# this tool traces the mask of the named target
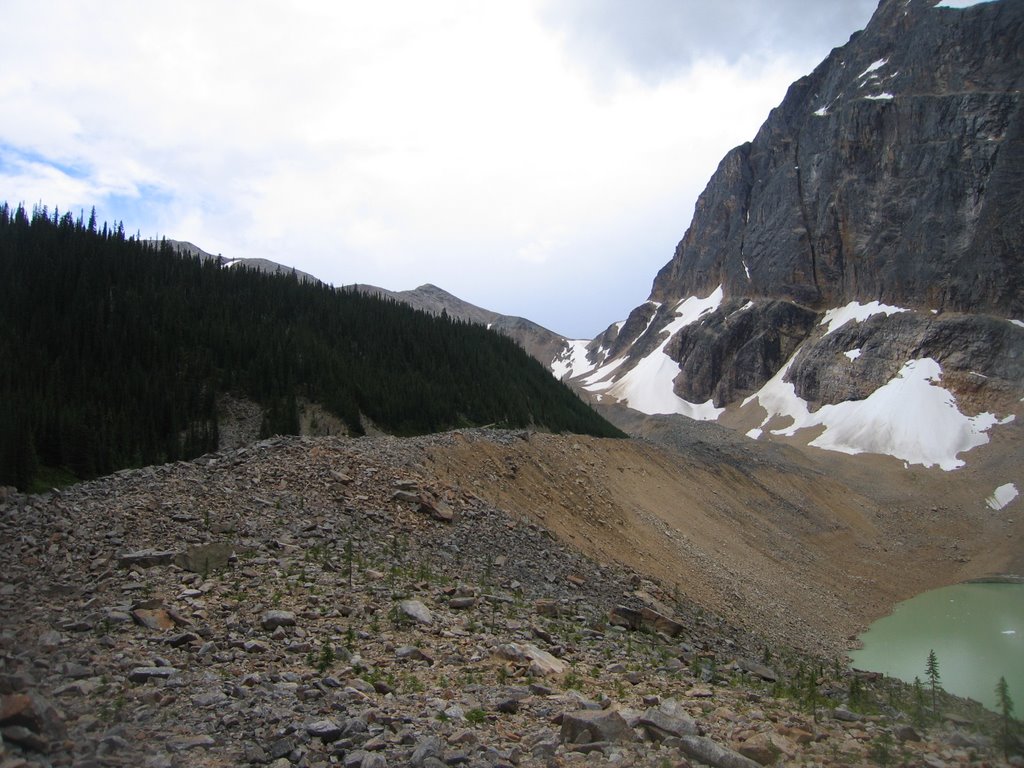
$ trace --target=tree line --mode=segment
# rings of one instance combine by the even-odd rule
[[[225,392],[247,396],[263,406],[265,435],[298,432],[297,397],[320,403],[345,423],[352,435],[363,434],[363,416],[393,435],[414,435],[465,426],[494,424],[605,436],[623,436],[511,340],[477,325],[421,312],[395,301],[299,280],[293,275],[272,275],[178,255],[169,245],[126,235],[122,224],[100,226],[95,217],[4,204],[0,209],[0,481],[27,490],[56,468],[75,478],[89,478],[123,468],[190,458],[216,449],[218,438],[218,397]]]

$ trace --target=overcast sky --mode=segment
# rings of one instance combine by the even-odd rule
[[[430,282],[486,309],[525,316],[569,337],[591,338],[647,298],[655,272],[669,260],[690,221],[696,198],[726,150],[751,138],[790,84],[867,23],[876,0],[629,0],[452,0],[277,2],[210,0],[72,2],[4,0],[0,36],[0,200],[77,210],[95,206],[101,220],[123,220],[128,232],[187,240],[226,257],[263,257],[300,268],[338,286],[360,281],[399,291]]]

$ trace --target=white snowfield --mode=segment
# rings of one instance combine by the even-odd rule
[[[807,402],[796,396],[794,385],[784,380],[795,356],[760,391],[743,401],[744,406],[756,401],[768,412],[761,425],[763,431],[774,417],[787,417],[793,420],[789,426],[771,431],[775,435],[794,436],[799,430],[820,427],[826,429],[808,445],[850,454],[870,453],[888,455],[901,459],[907,463],[952,470],[964,465],[958,454],[989,442],[987,431],[994,425],[1012,420],[1012,415],[1000,422],[993,414],[987,412],[971,417],[961,413],[951,392],[940,386],[941,368],[935,360],[928,358],[907,361],[896,376],[865,399],[823,406],[813,413],[809,411]]]
[[[963,9],[988,2],[994,2],[998,0],[943,0],[945,1],[932,6],[936,8]]]
[[[800,349],[759,391],[742,401],[742,409],[756,403],[767,412],[759,425],[745,433],[757,441],[766,433],[792,437],[802,430],[818,428],[821,432],[808,445],[849,454],[867,453],[894,456],[909,465],[936,466],[948,471],[965,465],[959,454],[989,442],[988,431],[994,426],[1011,422],[1015,416],[1000,419],[988,411],[971,417],[960,412],[954,394],[941,385],[942,369],[932,357],[907,360],[895,377],[862,400],[821,406],[814,412],[785,379]],[[715,408],[713,402],[691,403],[677,396],[672,389],[681,367],[664,352],[670,340],[679,330],[698,321],[721,306],[723,293],[721,285],[707,297],[689,297],[675,305],[675,319],[665,328],[666,336],[656,349],[620,376],[617,371],[632,360],[626,355],[596,367],[585,360],[586,341],[571,342],[572,353],[567,360],[553,362],[552,369],[559,378],[567,374],[600,398],[610,397],[648,415],[679,414],[698,420],[717,420],[725,409]],[[820,323],[824,337],[851,322],[859,323],[881,313],[887,316],[911,310],[874,301],[864,304],[855,301],[827,311]],[[853,366],[863,353],[858,347],[842,353]],[[789,425],[768,430],[772,419],[789,419]],[[992,497],[1002,499],[1008,491],[1005,485]],[[737,313],[753,305],[748,302]],[[1013,318],[1014,325],[1024,324]]]
[[[874,315],[883,313],[887,316],[897,313],[909,311],[907,309],[884,304],[874,301],[864,304],[854,301],[842,307],[828,310],[819,325],[829,324],[825,334],[826,336],[852,321],[861,322]]]
[[[884,58],[875,61],[871,64],[862,72],[858,75],[856,79],[859,80],[873,73],[888,63],[888,58]]]
[[[998,511],[1006,507],[1018,497],[1018,491],[1016,487],[1013,483],[1007,483],[995,489],[992,495],[986,499],[987,505],[993,510]]]
[[[586,357],[587,350],[590,340],[568,340],[569,349],[555,358],[551,364],[551,370],[556,379],[560,380],[581,375],[592,367]]]
[[[607,378],[626,360],[622,358],[598,369],[586,379],[583,386],[589,391],[613,397],[634,409],[649,415],[664,414],[681,414],[696,420],[715,420],[725,410],[715,408],[711,400],[698,404],[688,402],[673,393],[673,382],[680,372],[679,364],[670,358],[664,351],[671,337],[683,327],[699,321],[702,316],[720,307],[724,294],[719,285],[707,298],[691,297],[680,302],[675,309],[676,317],[665,329],[668,333],[664,341],[652,352],[616,381]]]

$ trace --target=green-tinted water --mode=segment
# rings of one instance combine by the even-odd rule
[[[1005,677],[1017,712],[1024,706],[1024,584],[978,583],[956,585],[928,592],[899,604],[891,615],[878,620],[860,637],[865,647],[850,654],[855,668],[879,672],[911,682],[917,677],[926,684],[925,666],[929,650],[934,649],[938,661],[942,687],[952,693],[977,700],[992,709],[996,708],[995,688],[1001,675]]]

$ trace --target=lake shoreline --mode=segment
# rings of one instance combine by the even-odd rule
[[[1024,576],[1013,574],[999,574],[975,578],[964,581],[959,583],[966,584],[982,584],[989,583],[1024,584]]]

